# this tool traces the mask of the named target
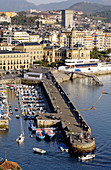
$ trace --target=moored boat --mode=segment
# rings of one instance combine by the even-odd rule
[[[18,115],[16,115],[16,118],[19,119],[21,117]]]
[[[33,151],[37,153],[43,154],[47,152],[46,151],[39,148],[33,148]]]
[[[22,133],[16,140],[17,143],[22,144],[20,143],[24,142],[25,137],[24,137]]]
[[[40,128],[36,129],[36,137],[38,140],[42,140],[45,139],[45,133],[41,130],[43,129],[38,129]]]
[[[90,154],[83,154],[83,155],[78,157],[78,159],[82,161],[89,160],[95,158],[95,154],[94,154],[88,153]]]
[[[53,128],[44,128],[43,131],[45,134],[45,139],[48,140],[54,139],[55,135],[54,130],[53,132]]]

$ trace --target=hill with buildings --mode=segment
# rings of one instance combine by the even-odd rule
[[[34,9],[36,8],[37,10],[37,6],[35,4],[27,2],[26,0],[0,0],[0,11],[5,11],[3,12],[8,11],[17,11],[15,12],[28,10],[35,8]]]
[[[76,11],[82,11],[82,12],[87,14],[92,13],[94,13],[104,11],[111,10],[111,6],[104,5],[95,3],[84,2],[80,2],[80,3],[75,4],[68,8]]]

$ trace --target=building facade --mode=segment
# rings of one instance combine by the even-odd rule
[[[65,28],[72,28],[73,26],[73,10],[62,10],[62,27]]]
[[[40,44],[36,42],[23,42],[25,43],[21,43],[15,46],[13,50],[15,51],[19,51],[28,53],[29,55],[30,60],[30,64],[32,64],[36,61],[41,61],[43,58],[43,45]]]
[[[28,69],[30,65],[30,59],[29,54],[25,52],[13,51],[8,51],[2,50],[4,51],[0,51],[0,70],[20,70],[24,68],[24,69]]]

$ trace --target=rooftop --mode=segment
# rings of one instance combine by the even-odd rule
[[[25,43],[21,43],[16,46],[32,46],[41,45],[37,42],[23,42]]]
[[[2,50],[0,50],[0,54],[8,54],[21,53],[26,53],[26,52],[14,51]]]

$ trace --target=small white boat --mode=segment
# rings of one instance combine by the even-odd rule
[[[22,133],[16,140],[16,142],[20,144],[24,141],[25,138]]]
[[[33,151],[37,153],[43,154],[47,152],[46,151],[39,148],[33,148]]]
[[[90,154],[83,154],[83,155],[78,157],[78,159],[82,161],[89,160],[95,158],[95,154],[94,154],[88,153]]]
[[[16,142],[20,144],[23,143],[25,138],[23,129],[22,122],[22,117],[21,120],[21,132],[20,136],[16,139]]]

